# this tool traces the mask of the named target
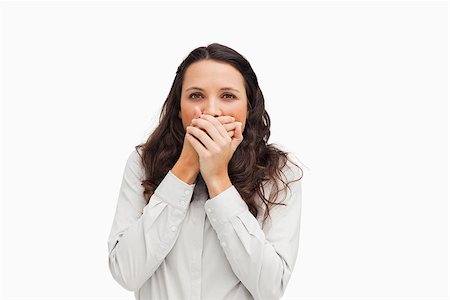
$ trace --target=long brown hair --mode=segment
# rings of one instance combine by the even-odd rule
[[[214,42],[206,47],[199,47],[195,49],[185,58],[176,71],[176,75],[169,93],[162,107],[159,119],[159,124],[150,135],[145,143],[135,146],[136,150],[142,149],[142,163],[145,169],[145,180],[141,181],[144,188],[144,197],[148,203],[154,191],[168,172],[174,165],[180,156],[184,140],[185,130],[179,117],[181,92],[183,77],[188,66],[197,61],[209,59],[230,64],[240,71],[245,80],[245,86],[248,102],[247,107],[249,112],[243,134],[243,140],[235,151],[228,165],[228,173],[232,183],[248,206],[250,212],[257,218],[259,211],[255,197],[256,193],[266,206],[263,223],[269,215],[270,205],[286,205],[282,203],[272,201],[278,198],[279,191],[277,180],[282,181],[286,189],[291,187],[281,178],[283,174],[282,170],[286,165],[288,160],[301,170],[302,169],[288,158],[288,152],[283,151],[272,144],[267,144],[270,134],[270,118],[265,109],[264,98],[258,84],[257,77],[249,63],[243,56],[231,48]],[[269,199],[265,199],[263,186],[269,181],[274,183]],[[303,171],[302,176],[295,181],[300,180],[303,176]]]

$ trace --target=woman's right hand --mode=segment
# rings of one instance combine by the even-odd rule
[[[192,181],[192,178],[196,178],[200,170],[199,159],[198,154],[186,137],[186,132],[185,137],[181,154],[175,166],[182,169],[184,174]],[[222,123],[230,137],[233,137],[236,126],[234,122],[234,118],[230,116],[220,116],[216,118]],[[197,111],[194,118],[199,118],[201,113],[200,111]],[[199,127],[191,123],[189,126]]]

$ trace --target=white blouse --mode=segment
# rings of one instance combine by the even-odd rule
[[[288,284],[296,262],[299,245],[301,210],[301,179],[290,184],[292,192],[280,193],[287,206],[277,205],[271,207],[270,216],[262,228],[265,205],[256,219],[251,213],[234,185],[209,200],[207,188],[200,174],[194,184],[190,185],[178,178],[169,170],[146,206],[141,183],[144,173],[138,152],[134,149],[129,156],[125,166],[114,219],[108,240],[109,268],[113,277],[121,286],[130,291],[134,291],[135,298],[139,300],[234,299],[238,300],[249,299],[271,300],[281,298]],[[301,170],[289,162],[283,171],[289,181],[300,178]],[[268,200],[271,189],[268,183],[265,187],[265,196]],[[279,187],[284,187],[281,182]]]

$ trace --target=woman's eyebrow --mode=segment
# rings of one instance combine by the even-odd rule
[[[230,87],[224,87],[220,89],[220,91],[225,90],[232,90],[238,92],[236,93],[240,93],[240,91],[234,88]],[[196,86],[192,87],[191,87],[185,90],[186,93],[189,90],[194,89],[203,91],[205,90],[199,87],[194,87]]]

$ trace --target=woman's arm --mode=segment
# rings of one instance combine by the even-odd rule
[[[130,291],[136,291],[152,276],[169,252],[175,243],[188,208],[195,184],[190,185],[178,178],[170,171],[166,175],[151,197],[147,206],[143,194],[144,188],[140,185],[145,172],[141,166],[139,155],[135,149],[129,156],[125,166],[117,204],[116,211],[108,241],[109,261],[109,268],[113,277],[121,286]]]
[[[283,295],[289,281],[296,261],[299,245],[300,222],[301,216],[301,179],[290,184],[292,194],[287,189],[286,198],[283,202],[286,206],[279,205],[273,206],[270,211],[271,219],[267,219],[263,231],[257,219],[250,213],[247,205],[233,185],[215,197],[206,201],[205,208],[208,217],[217,234],[224,252],[235,274],[256,300],[280,299]],[[300,172],[285,171],[288,181],[300,178]]]

